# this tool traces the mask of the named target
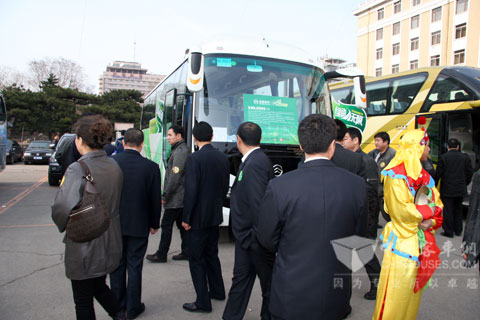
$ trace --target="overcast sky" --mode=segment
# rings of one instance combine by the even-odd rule
[[[88,76],[88,83],[98,93],[98,79],[108,64],[116,60],[134,61],[141,62],[143,68],[147,68],[149,73],[168,74],[181,62],[186,48],[218,35],[237,35],[257,37],[284,42],[306,50],[314,57],[329,56],[356,62],[356,48],[357,18],[352,13],[364,0],[215,0],[61,0],[0,0],[0,11],[2,15],[0,22],[1,37],[0,66],[9,67],[21,72],[26,72],[30,61],[37,59],[62,57],[77,62]]]

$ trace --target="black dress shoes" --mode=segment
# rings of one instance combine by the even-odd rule
[[[212,311],[211,309],[209,310],[202,309],[197,306],[195,302],[191,302],[193,303],[187,303],[183,304],[183,309],[190,312],[207,313],[211,312]]]
[[[188,260],[188,256],[182,252],[183,253],[181,253],[177,255],[172,256],[172,259],[175,260]]]
[[[445,237],[452,238],[454,237],[453,234],[449,234],[445,232],[441,232],[440,234]]]
[[[146,308],[144,303],[141,303],[141,304],[138,310],[131,316],[130,317],[127,313],[127,319],[135,319],[141,314],[145,311]]]
[[[372,286],[369,292],[368,292],[364,294],[364,299],[369,300],[376,300],[377,291],[377,287]]]
[[[165,256],[159,255],[158,253],[154,253],[156,254],[148,255],[147,254],[146,259],[154,263],[163,263],[167,262],[167,257]]]
[[[455,236],[460,237],[462,234],[462,232],[458,233],[456,231]]]

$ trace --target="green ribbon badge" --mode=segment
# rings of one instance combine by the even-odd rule
[[[239,183],[242,179],[243,175],[243,171],[244,170],[240,171],[238,178]]]

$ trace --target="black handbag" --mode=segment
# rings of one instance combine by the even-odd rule
[[[74,242],[87,242],[99,237],[101,235],[108,229],[110,222],[109,211],[100,195],[97,191],[95,186],[95,182],[86,163],[83,161],[78,161],[81,165],[86,175],[82,178],[86,179],[83,194],[83,196],[79,204],[74,208],[72,210],[67,221],[66,228],[66,236]]]

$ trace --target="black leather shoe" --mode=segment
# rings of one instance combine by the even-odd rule
[[[144,303],[141,303],[140,308],[136,311],[138,312],[135,312],[133,316],[128,316],[127,314],[127,319],[135,319],[141,314],[145,311],[146,308]]]
[[[462,232],[458,233],[455,233],[455,236],[460,237],[462,234]]]
[[[441,232],[440,234],[445,237],[452,238],[454,237],[453,234],[448,234],[445,232]]]
[[[146,256],[146,259],[154,263],[163,263],[167,262],[167,258],[166,256],[162,256],[157,253],[154,254]]]
[[[369,300],[376,300],[377,291],[377,287],[374,287],[372,286],[369,292],[365,293],[364,295],[364,299]]]
[[[114,320],[127,320],[127,318],[126,314],[124,310],[121,310],[121,311],[117,313],[114,317],[111,318]]]
[[[175,260],[188,260],[188,256],[186,254],[182,253],[180,253],[180,254],[172,256],[172,259]]]
[[[183,304],[183,309],[190,312],[207,313],[211,312],[212,311],[211,309],[209,310],[202,309],[197,306],[195,302],[191,302],[193,303],[187,303]]]

